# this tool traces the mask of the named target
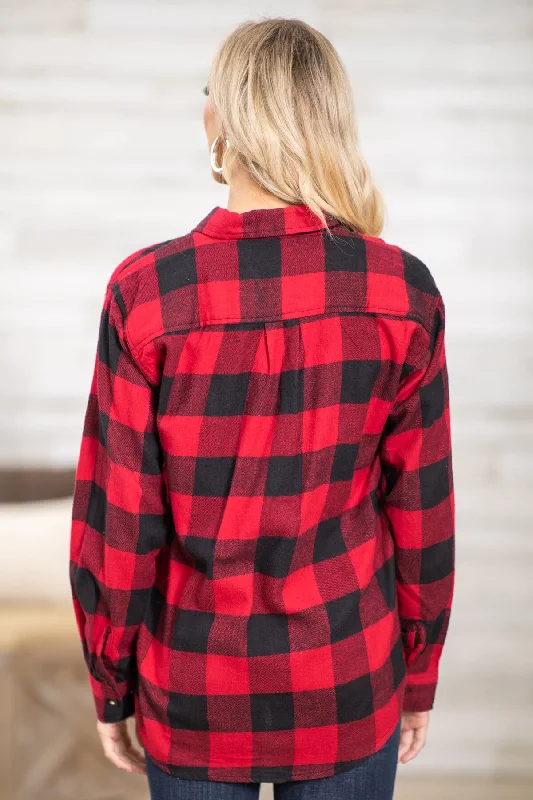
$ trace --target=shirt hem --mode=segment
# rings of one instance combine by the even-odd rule
[[[390,728],[377,742],[373,752],[355,759],[328,763],[295,764],[277,767],[271,767],[263,765],[221,765],[213,764],[198,766],[162,762],[152,755],[147,747],[143,744],[144,750],[155,766],[170,776],[186,780],[201,780],[213,782],[260,783],[281,783],[333,777],[354,768],[374,755],[381,749],[393,734],[401,718],[401,710]]]

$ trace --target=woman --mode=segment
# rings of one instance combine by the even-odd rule
[[[324,36],[298,19],[268,19],[241,24],[222,44],[209,75],[204,120],[215,179],[229,185],[228,208],[215,207],[190,232],[134,252],[113,271],[107,286],[75,485],[70,568],[74,605],[106,755],[120,768],[147,774],[152,798],[257,798],[260,782],[273,782],[276,798],[392,798],[397,762],[409,762],[423,747],[437,683],[439,661],[448,626],[454,581],[454,509],[443,299],[428,268],[412,255],[377,238],[382,228],[382,203],[357,146],[351,88],[336,51]],[[143,755],[128,738],[125,720],[134,714]]]

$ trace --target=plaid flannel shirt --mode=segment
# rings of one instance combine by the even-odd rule
[[[305,205],[237,213],[217,206],[188,234],[141,249],[120,263],[108,280],[74,490],[69,568],[74,607],[98,718],[111,723],[135,714],[142,744],[162,770],[180,777],[209,780],[274,782],[325,777],[347,769],[378,750],[394,730],[402,711],[433,708],[440,658],[449,622],[454,580],[454,510],[448,384],[445,354],[443,299],[428,268],[414,256],[382,240],[354,233],[329,216],[330,234]]]

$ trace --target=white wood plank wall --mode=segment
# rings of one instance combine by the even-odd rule
[[[3,465],[72,465],[77,455],[96,342],[97,324],[105,283],[116,263],[138,247],[185,232],[215,204],[225,204],[226,191],[211,181],[201,118],[208,64],[220,39],[243,18],[279,14],[304,18],[321,29],[337,45],[354,81],[363,149],[388,200],[386,238],[414,252],[431,267],[446,301],[457,499],[457,595],[428,745],[423,755],[404,770],[413,775],[427,771],[533,774],[533,358],[532,186],[533,182],[533,3],[529,0],[291,0],[285,2],[104,0],[1,0],[0,5],[0,413],[0,459]],[[59,530],[48,552],[64,547],[65,530]]]

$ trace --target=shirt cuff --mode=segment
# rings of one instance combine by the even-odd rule
[[[135,689],[124,682],[117,684],[113,682],[109,679],[105,682],[100,679],[95,678],[93,672],[89,672],[89,681],[98,720],[102,722],[119,722],[135,713]]]
[[[423,712],[433,709],[437,683],[436,679],[434,682],[418,684],[414,683],[410,683],[407,679],[404,695],[402,710],[406,712]]]
[[[120,699],[114,698],[105,698],[95,697],[95,703],[98,720],[107,723],[117,723],[135,714],[135,706],[134,693],[132,692]]]

